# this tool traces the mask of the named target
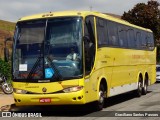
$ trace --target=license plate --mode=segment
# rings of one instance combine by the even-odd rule
[[[50,103],[51,101],[51,99],[49,98],[40,98],[39,101],[41,103]]]

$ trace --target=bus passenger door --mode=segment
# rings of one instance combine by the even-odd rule
[[[94,17],[92,16],[87,16],[85,20],[84,31],[84,61],[85,65],[84,69],[85,73],[85,87],[86,97],[86,101],[89,101],[93,99],[94,95],[91,93],[94,91],[93,88],[93,80],[91,79],[91,75],[90,75],[94,65],[95,57],[96,44],[95,43],[95,34],[94,21]]]

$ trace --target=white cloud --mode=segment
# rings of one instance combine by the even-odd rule
[[[11,21],[16,21],[20,18],[27,15],[35,14],[45,12],[54,11],[73,10],[89,10],[90,8],[91,5],[93,10],[93,11],[97,11],[101,12],[119,14],[117,15],[122,15],[124,11],[128,11],[128,10],[133,8],[137,3],[144,2],[146,3],[149,0],[0,0],[1,4],[0,5],[0,19]]]

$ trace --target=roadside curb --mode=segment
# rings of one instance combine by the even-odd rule
[[[1,90],[0,93],[0,94],[4,94]]]
[[[4,91],[0,90],[0,94],[4,93],[2,92]]]
[[[0,111],[9,111],[11,109],[11,105],[4,105],[6,106],[2,106],[0,109]]]
[[[12,106],[11,105],[15,103],[14,99],[12,94],[8,94],[10,95],[2,93],[1,95],[0,93],[0,111],[9,111],[10,110]]]

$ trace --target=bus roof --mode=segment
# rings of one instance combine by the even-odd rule
[[[33,20],[36,19],[51,18],[57,17],[68,16],[80,16],[84,17],[89,15],[93,15],[99,17],[112,21],[122,24],[133,27],[139,29],[144,30],[149,32],[153,32],[149,29],[148,29],[132,24],[126,21],[116,17],[114,17],[110,15],[104,14],[99,12],[89,11],[62,11],[60,12],[52,12],[37,14],[33,15],[20,18],[19,21]]]

